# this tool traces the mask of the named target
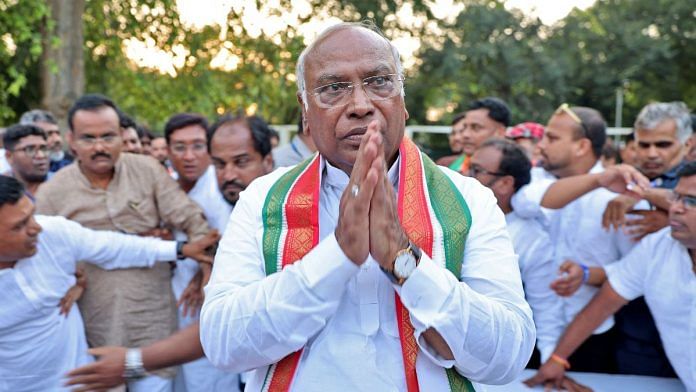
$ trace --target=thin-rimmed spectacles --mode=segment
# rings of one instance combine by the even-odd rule
[[[375,101],[388,99],[396,96],[402,92],[404,77],[398,74],[386,74],[368,77],[362,80],[361,85],[367,96],[371,100]],[[355,85],[353,82],[333,82],[328,84],[317,87],[312,90],[312,95],[314,95],[317,103],[320,107],[327,108],[340,107],[346,105],[350,102]]]

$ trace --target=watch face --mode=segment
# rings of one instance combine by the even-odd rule
[[[416,260],[411,252],[405,252],[396,257],[394,268],[394,273],[398,278],[407,279],[416,267]]]

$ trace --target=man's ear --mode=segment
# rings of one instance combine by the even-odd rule
[[[579,140],[578,140],[576,144],[577,147],[575,151],[575,155],[578,157],[587,155],[588,154],[592,155],[593,154],[591,141],[587,138],[583,138]]]
[[[262,164],[265,174],[271,173],[274,169],[274,164],[273,155],[270,151],[262,160]]]
[[[303,100],[302,95],[299,91],[296,95],[298,103],[299,103],[301,109],[302,121],[303,134],[309,136],[311,131],[309,125],[307,118],[307,109]]]
[[[507,190],[509,190],[509,193],[512,194],[514,193],[514,177],[510,175],[505,175],[499,179],[497,183],[499,184]]]

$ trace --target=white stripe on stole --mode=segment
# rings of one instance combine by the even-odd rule
[[[446,262],[444,248],[444,240],[442,227],[436,216],[432,206],[429,193],[424,165],[422,159],[422,155],[418,154],[419,159],[421,160],[420,165],[422,172],[422,184],[428,208],[428,212],[433,230],[433,238],[432,255],[431,259],[438,265],[446,269]],[[439,170],[436,166],[434,170]]]

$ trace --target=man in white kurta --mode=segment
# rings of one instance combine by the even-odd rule
[[[255,370],[247,385],[247,391],[261,391],[268,366],[304,347],[291,384],[282,384],[293,391],[387,391],[406,390],[399,329],[395,314],[394,291],[398,292],[409,315],[418,349],[415,366],[421,391],[448,390],[449,385],[442,369],[455,367],[456,372],[474,382],[501,384],[515,379],[530,357],[535,335],[531,312],[524,299],[518,268],[503,216],[491,192],[474,180],[438,167],[469,205],[472,221],[466,242],[460,276],[456,277],[423,252],[413,273],[400,285],[382,270],[389,261],[376,247],[393,241],[400,224],[378,233],[371,228],[369,250],[365,241],[365,204],[378,203],[376,189],[389,193],[389,187],[398,188],[400,163],[398,152],[407,116],[399,91],[384,98],[374,97],[385,84],[392,86],[400,69],[394,47],[384,38],[365,26],[344,23],[323,33],[302,55],[298,68],[304,73],[298,94],[307,123],[306,131],[314,138],[321,156],[319,169],[318,244],[299,260],[267,278],[262,250],[264,202],[271,186],[289,169],[280,169],[253,182],[240,197],[219,248],[201,316],[201,341],[207,356],[216,366],[233,371]],[[337,83],[328,89],[337,92],[353,91],[333,107],[321,106],[315,92],[331,80]],[[370,210],[370,219],[384,219],[385,210]],[[312,88],[305,92],[304,82]]]
[[[597,295],[568,327],[554,351],[561,356],[569,356],[591,333],[592,329],[632,300],[643,295],[655,322],[667,356],[680,379],[689,391],[696,391],[696,300],[696,162],[683,166],[679,173],[681,177],[677,186],[669,213],[670,226],[645,237],[622,259],[605,267],[606,281]],[[547,362],[529,382],[533,384],[554,381],[562,377],[563,368]]]
[[[205,357],[182,365],[174,380],[175,391],[185,392],[204,391],[220,391],[233,392],[239,390],[239,375],[215,369]],[[222,197],[217,184],[214,167],[209,166],[187,195],[202,208],[210,226],[222,233],[228,221],[232,208]],[[172,287],[175,297],[179,300],[187,286],[200,269],[197,262],[191,259],[177,260],[172,279]],[[198,322],[198,309],[193,309],[187,314],[183,315],[183,307],[179,305],[178,310],[179,330]],[[185,241],[187,237],[182,231],[174,231],[175,237],[177,241]]]
[[[553,247],[540,219],[523,217],[511,207],[510,201],[514,194],[531,180],[531,162],[522,148],[513,142],[503,139],[489,139],[482,144],[471,157],[469,168],[469,175],[478,180],[485,186],[492,190],[500,208],[504,212],[508,230],[510,234],[515,252],[519,255],[519,266],[526,299],[532,309],[537,333],[537,347],[540,353],[542,364],[550,357],[565,326],[562,314],[562,302],[550,286],[556,275],[557,268],[553,262]]]
[[[36,222],[44,229],[38,236],[37,252],[33,256],[18,260],[13,268],[0,269],[0,290],[7,298],[0,306],[0,391],[62,391],[65,372],[94,360],[88,353],[83,322],[77,305],[72,307],[67,317],[59,314],[59,302],[69,288],[75,284],[75,271],[77,260],[88,260],[106,269],[145,267],[151,267],[155,262],[177,259],[176,242],[144,237],[136,237],[108,231],[92,231],[64,218],[36,215]],[[18,202],[31,204],[26,197]]]

